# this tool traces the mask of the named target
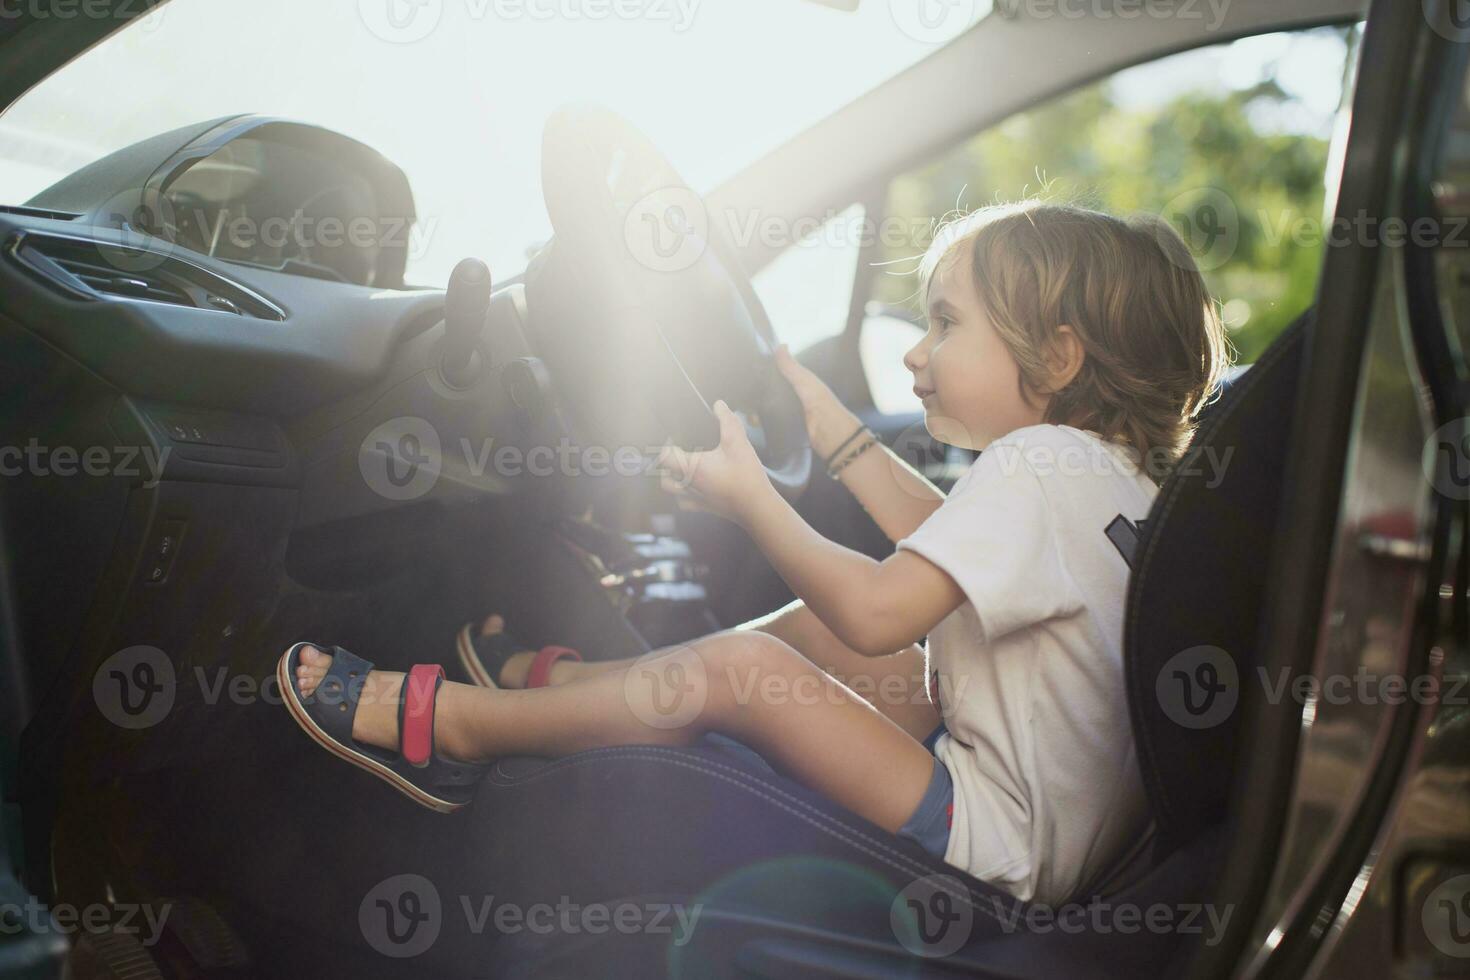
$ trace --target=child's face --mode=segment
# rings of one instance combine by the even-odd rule
[[[1019,367],[993,327],[980,302],[971,271],[971,244],[966,240],[942,260],[931,279],[927,299],[928,328],[922,340],[904,356],[904,364],[914,374],[914,391],[923,398],[926,428],[936,440],[976,451],[1015,429],[1042,423],[1046,400],[1028,401],[1022,397]]]

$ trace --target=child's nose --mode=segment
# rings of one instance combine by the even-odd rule
[[[903,361],[906,368],[912,372],[917,373],[927,361],[927,355],[925,351],[925,344],[922,340],[904,354]]]

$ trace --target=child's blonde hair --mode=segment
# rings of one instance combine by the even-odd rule
[[[941,263],[959,259],[969,242],[972,272],[982,306],[1020,368],[1022,396],[1028,399],[1040,391],[1050,372],[1045,358],[1061,324],[1071,325],[1085,352],[1085,362],[1073,380],[1053,395],[1043,420],[1091,430],[1130,447],[1158,480],[1186,449],[1198,413],[1214,393],[1231,356],[1218,310],[1184,241],[1167,222],[1150,214],[1123,219],[1082,207],[1032,200],[983,208],[941,226],[918,268],[925,305],[932,276]]]

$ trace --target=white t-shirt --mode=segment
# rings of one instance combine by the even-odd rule
[[[1140,853],[1153,832],[1130,725],[1122,658],[1122,632],[1129,565],[1107,531],[1111,523],[1142,522],[1158,489],[1126,451],[1089,433],[1066,426],[1044,425],[1022,428],[991,444],[957,482],[941,507],[899,545],[944,569],[961,588],[968,600],[936,626],[927,639],[929,680],[949,730],[935,746],[955,785],[952,829],[944,860],[1023,899],[1056,905],[1086,889],[1100,890]]]

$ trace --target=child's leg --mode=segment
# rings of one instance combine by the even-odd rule
[[[933,758],[916,739],[780,640],[758,631],[719,633],[617,671],[605,671],[568,684],[530,691],[498,690],[446,682],[440,690],[435,719],[435,741],[444,755],[471,761],[506,755],[560,756],[591,748],[629,744],[684,745],[713,730],[729,735],[754,748],[780,770],[887,830],[898,831],[917,808],[933,773]],[[403,675],[375,671],[370,677],[354,725],[354,738],[388,748],[397,746],[397,695]],[[311,690],[330,660],[313,650],[303,655],[303,691]]]
[[[759,630],[781,639],[877,708],[912,736],[922,742],[940,725],[942,718],[937,706],[929,700],[925,690],[926,661],[923,649],[915,644],[888,656],[867,657],[846,645],[802,601],[798,600],[780,610],[741,626],[742,630]]]
[[[780,639],[863,698],[915,738],[923,741],[942,721],[938,710],[928,699],[924,691],[925,665],[923,649],[915,645],[886,657],[866,657],[844,644],[799,600],[771,614],[736,628],[740,631],[757,630]],[[604,673],[625,671],[634,660],[602,661],[561,660],[552,666],[548,682],[554,686]],[[533,655],[529,653],[510,657],[501,676],[502,687],[523,688]],[[503,629],[502,617],[492,616],[482,624],[482,631],[488,633]]]

